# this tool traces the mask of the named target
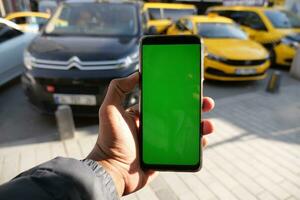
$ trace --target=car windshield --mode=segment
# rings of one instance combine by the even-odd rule
[[[47,25],[45,29],[45,33],[55,35],[75,35],[84,36],[88,35],[101,36],[135,36],[138,32],[137,17],[137,11],[132,4],[104,3],[74,3],[70,4],[64,4],[60,6],[49,23]]]
[[[300,28],[300,17],[299,17],[295,14],[288,11],[282,10],[269,10],[265,11],[265,13],[268,18],[271,22],[275,28]]]
[[[198,29],[198,33],[199,33],[201,37],[208,38],[230,38],[243,39],[247,39],[247,35],[235,24],[225,23],[198,23],[197,25]]]
[[[163,9],[163,14],[165,19],[170,19],[174,21],[176,21],[180,18],[185,16],[194,15],[196,14],[196,10],[194,9]]]

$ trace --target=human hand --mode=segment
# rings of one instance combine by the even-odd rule
[[[104,168],[112,177],[120,196],[134,192],[142,188],[154,178],[157,172],[149,170],[143,170],[140,165],[138,138],[139,120],[139,109],[137,105],[125,110],[123,106],[123,102],[127,94],[132,91],[139,82],[139,73],[135,73],[130,76],[125,78],[112,80],[109,86],[107,94],[101,107],[99,113],[100,132],[96,144],[94,148],[87,158],[92,159],[100,163]],[[214,101],[210,98],[204,96],[203,101],[203,112],[208,112],[214,108]],[[208,120],[203,120],[202,122],[203,132],[203,136],[213,132],[213,124]],[[204,148],[207,144],[206,137],[202,137],[202,144]]]

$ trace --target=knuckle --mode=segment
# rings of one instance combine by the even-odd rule
[[[118,86],[118,85],[120,81],[119,77],[118,79],[112,79],[110,83],[111,86],[114,87]]]

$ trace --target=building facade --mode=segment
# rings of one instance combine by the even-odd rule
[[[31,9],[31,1],[29,0],[0,0],[0,17],[3,17],[12,12],[25,11],[30,11]]]

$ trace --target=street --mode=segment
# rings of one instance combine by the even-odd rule
[[[0,128],[4,134],[0,134],[0,146],[9,146],[19,144],[36,143],[57,140],[58,138],[56,124],[54,116],[44,115],[40,113],[28,102],[23,92],[19,78],[12,81],[8,84],[0,88]],[[214,98],[218,107],[218,100],[228,97],[265,90],[267,84],[268,78],[264,79],[266,80],[250,82],[227,82],[205,81],[204,86],[204,95]],[[76,128],[79,130],[84,130],[84,132],[97,133],[98,118],[75,118]],[[295,83],[297,81],[289,77],[288,70],[280,70],[282,75],[281,85],[284,86]],[[273,69],[270,70],[270,74],[273,70]]]
[[[204,94],[213,97],[216,102],[216,107],[212,113],[205,114],[204,118],[210,118],[216,126],[215,133],[207,137],[210,143],[203,156],[204,162],[202,170],[196,173],[161,172],[157,178],[142,190],[122,198],[122,200],[142,200],[146,199],[157,200],[229,199],[231,200],[270,199],[290,200],[299,198],[300,194],[299,183],[300,164],[299,155],[299,120],[300,114],[299,94],[299,81],[290,77],[287,71],[281,71],[282,77],[281,89],[279,94],[270,94],[265,92],[267,80],[250,83],[226,83],[206,82],[204,86],[205,90]],[[74,139],[59,141],[53,116],[44,116],[35,111],[27,102],[22,92],[20,82],[17,80],[2,88],[0,93],[1,113],[0,117],[2,131],[0,153],[0,183],[6,182],[21,172],[41,163],[58,156],[70,157],[78,159],[84,158],[90,151],[96,140],[98,127],[97,118],[76,118],[76,134]]]

